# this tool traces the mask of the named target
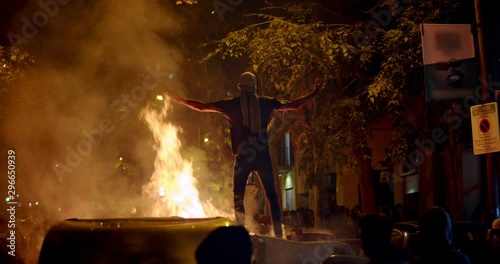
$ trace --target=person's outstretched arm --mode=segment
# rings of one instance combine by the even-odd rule
[[[297,109],[308,102],[316,96],[324,87],[323,81],[318,81],[318,79],[316,79],[314,87],[314,91],[307,95],[297,99],[291,102],[282,104],[281,105],[277,110],[283,111],[290,110],[295,110]]]
[[[194,110],[201,112],[218,112],[215,106],[215,104],[211,103],[205,103],[200,101],[182,98],[182,97],[175,96],[168,94],[172,101],[185,106]]]

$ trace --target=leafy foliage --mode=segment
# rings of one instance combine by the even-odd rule
[[[193,5],[198,3],[198,1],[196,0],[176,0],[176,4],[178,5],[185,4]]]
[[[351,60],[354,53],[354,45],[347,43],[355,33],[352,26],[341,24],[324,24],[314,17],[322,7],[315,5],[300,4],[281,7],[266,8],[261,11],[268,13],[248,15],[260,21],[242,29],[230,32],[225,38],[205,45],[213,47],[213,51],[203,60],[207,61],[215,58],[242,57],[249,62],[250,69],[256,73],[260,82],[260,89],[264,94],[278,96],[288,99],[296,98],[310,91],[316,77],[328,81],[328,86],[323,95],[318,97],[313,104],[303,108],[297,114],[293,123],[288,124],[293,135],[295,149],[301,153],[305,160],[313,160],[317,162],[315,166],[303,166],[312,171],[326,171],[329,165],[327,161],[332,160],[344,163],[346,161],[345,148],[355,143],[356,139],[353,135],[369,132],[368,126],[359,126],[359,124],[370,124],[365,122],[366,114],[359,109],[362,107],[361,92],[353,90],[358,85],[350,85],[354,76],[347,61]],[[332,156],[331,160],[320,158]],[[352,128],[357,132],[348,131]]]
[[[414,104],[423,104],[423,101],[409,103],[408,100],[419,100],[424,91],[421,37],[420,24],[425,23],[452,23],[455,16],[460,16],[464,4],[460,1],[413,1],[401,1],[400,13],[392,21],[391,25],[381,32],[380,37],[366,49],[371,50],[380,57],[379,69],[373,80],[367,87],[367,93],[370,103],[370,107],[375,111],[391,113],[394,121],[393,142],[388,154],[390,159],[407,155],[412,143],[419,134],[427,134],[431,128],[439,125],[431,122],[436,118],[430,117],[423,111],[417,120],[405,118],[409,112],[414,112]],[[379,7],[389,9],[391,1],[386,1]]]
[[[314,165],[304,163],[299,166],[308,175],[319,175],[339,165],[350,161],[351,151],[358,147],[366,147],[366,140],[371,134],[371,125],[389,115],[394,121],[394,142],[388,153],[392,158],[407,154],[417,130],[431,126],[424,115],[417,119],[409,119],[405,116],[414,109],[407,102],[410,98],[421,95],[423,91],[423,76],[420,28],[420,23],[448,23],[462,6],[462,2],[406,0],[402,1],[384,0],[368,12],[372,16],[353,24],[342,24],[342,17],[329,18],[339,23],[329,24],[321,21],[322,6],[310,3],[292,4],[262,9],[261,13],[247,15],[255,19],[253,24],[231,32],[225,38],[205,44],[214,51],[205,57],[205,61],[220,58],[236,57],[248,62],[249,70],[256,71],[263,94],[275,95],[290,99],[307,93],[316,77],[327,81],[327,88],[314,102],[298,112],[290,129],[293,135],[295,148],[306,161],[314,161]],[[316,177],[310,181],[313,185],[321,177]]]
[[[34,59],[26,52],[14,47],[4,47],[0,45],[0,121],[1,122],[6,118],[6,113],[9,104],[19,105],[20,103],[31,102],[35,102],[33,100],[35,93],[26,89],[28,80],[26,75],[29,68],[34,63]]]

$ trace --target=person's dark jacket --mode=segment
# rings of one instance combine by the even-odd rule
[[[452,248],[452,223],[449,215],[442,207],[433,207],[426,212],[420,222],[420,246],[419,251],[415,257],[410,260],[410,264],[431,264],[436,263],[459,264],[471,264],[470,260],[468,256]]]

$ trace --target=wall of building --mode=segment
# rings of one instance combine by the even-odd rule
[[[359,175],[358,171],[350,167],[344,166],[342,176],[337,178],[337,200],[339,206],[344,206],[348,208],[351,208],[356,205],[360,204],[359,198],[358,187],[360,182],[359,179]]]
[[[480,156],[474,155],[471,149],[467,150],[464,150],[462,155],[463,177],[464,213],[464,220],[470,220],[474,211],[478,205],[481,200],[481,161]]]

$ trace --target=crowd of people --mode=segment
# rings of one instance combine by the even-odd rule
[[[333,215],[342,219],[349,225],[355,224],[358,238],[360,239],[363,256],[367,258],[369,264],[411,264],[430,263],[471,264],[482,263],[487,264],[500,262],[500,218],[493,220],[489,229],[487,238],[480,247],[475,248],[474,256],[479,256],[479,258],[473,258],[466,253],[453,247],[452,241],[453,227],[453,222],[445,207],[435,206],[426,211],[418,220],[419,226],[419,234],[416,248],[410,253],[404,248],[400,248],[392,243],[392,235],[394,218],[381,212],[366,214],[362,214],[358,207],[353,210],[347,210],[341,207]],[[243,228],[221,228],[222,230],[215,231],[213,235],[217,235],[219,243],[209,243],[205,242],[201,244],[196,256],[199,263],[213,263],[205,261],[216,255],[221,261],[221,255],[227,254],[231,261],[217,263],[233,263],[235,251],[240,258],[238,263],[250,263],[252,248],[248,232]],[[286,213],[284,219],[289,226],[311,224],[306,216],[312,211],[303,209]],[[230,236],[239,237],[242,243],[240,249],[230,250],[230,254],[217,250]],[[214,242],[211,235],[206,241]],[[209,251],[204,247],[210,247]]]
[[[392,224],[392,220],[388,216],[381,214],[369,214],[362,216],[358,225],[360,237],[364,254],[370,259],[369,263],[403,263],[414,264],[429,263],[472,264],[480,263],[484,264],[500,262],[500,218],[493,221],[491,227],[488,231],[488,235],[485,241],[478,240],[476,246],[466,250],[455,248],[453,244],[453,222],[449,214],[445,208],[438,206],[434,206],[425,212],[423,216],[419,218],[419,227],[418,240],[411,252],[404,248],[398,248],[391,242]]]
[[[360,205],[356,205],[351,208],[343,206],[332,206],[324,213],[324,227],[331,230],[335,234],[337,238],[358,238],[358,223],[363,215]],[[284,228],[290,230],[300,228],[311,228],[315,227],[315,218],[313,209],[299,207],[297,210],[289,210],[285,208],[282,214],[284,219],[282,221]],[[387,216],[392,222],[396,222],[417,219],[401,204],[397,204],[393,206],[380,206],[377,214]],[[261,234],[266,234],[265,230],[269,230],[270,219],[262,210],[260,212],[254,215],[254,221],[263,227]]]

